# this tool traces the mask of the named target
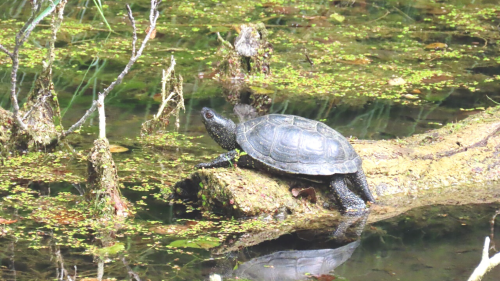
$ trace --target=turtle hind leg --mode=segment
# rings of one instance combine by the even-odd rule
[[[348,188],[345,179],[345,175],[341,174],[336,174],[332,176],[330,186],[334,194],[335,198],[337,202],[340,206],[342,212],[349,213],[354,213],[365,212],[366,208],[365,202]]]
[[[365,174],[361,168],[359,168],[357,172],[350,175],[349,176],[352,181],[354,186],[359,187],[360,187],[364,196],[366,200],[375,203],[376,201],[371,192],[368,185]]]

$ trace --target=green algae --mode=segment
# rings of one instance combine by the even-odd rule
[[[493,87],[495,82],[486,76],[479,77],[468,69],[474,66],[496,66],[500,57],[493,43],[500,39],[496,31],[498,8],[484,4],[479,4],[480,9],[475,10],[457,3],[425,4],[415,3],[411,15],[405,15],[397,11],[398,3],[390,2],[384,7],[354,5],[350,7],[325,7],[319,4],[307,5],[295,2],[273,3],[226,1],[218,5],[208,2],[199,4],[179,2],[169,8],[158,29],[161,40],[154,39],[137,66],[142,72],[141,76],[131,78],[129,85],[156,71],[155,67],[166,67],[169,62],[168,55],[174,52],[179,65],[183,66],[182,72],[195,73],[200,67],[209,73],[218,58],[213,54],[217,51],[215,31],[222,32],[223,37],[231,42],[235,37],[232,27],[242,21],[256,22],[264,20],[269,30],[269,40],[273,44],[272,75],[246,77],[252,86],[276,89],[277,98],[303,96],[326,97],[341,97],[354,103],[362,104],[375,99],[393,100],[405,104],[418,104],[436,100],[426,98],[425,93],[410,101],[403,96],[416,89],[431,92],[443,92],[451,88],[463,88],[472,92]],[[124,64],[130,47],[129,26],[116,22],[115,32],[106,37],[92,25],[70,18],[63,23],[60,40],[67,41],[74,37],[64,48],[57,48],[56,55],[63,63],[58,65],[60,71],[75,66],[64,62],[69,56],[73,62],[86,62],[87,58],[97,56],[114,64]],[[28,43],[23,54],[23,67],[33,68],[43,56],[44,49]],[[1,20],[6,27],[0,38],[5,38],[7,48],[12,40],[12,32],[21,22],[14,20]],[[401,77],[407,82],[403,85],[395,87],[387,84],[393,77]],[[48,31],[43,27],[33,34],[35,41],[42,41]],[[277,17],[300,23],[295,29],[288,24],[275,24]],[[453,79],[430,83],[421,81],[429,78],[445,75]],[[436,42],[446,43],[446,48],[436,50],[425,48],[428,44]],[[229,13],[227,7],[236,3],[243,8],[234,13]],[[180,40],[184,43],[169,53],[170,44]],[[340,23],[329,15],[340,15],[346,19]],[[306,61],[304,51],[306,49],[313,66]],[[111,80],[114,75],[103,75],[103,80]],[[111,13],[109,8],[104,10],[105,15]],[[125,16],[124,11],[119,11],[118,16]],[[318,10],[327,16],[317,16]]]
[[[182,1],[166,15],[164,24],[157,31],[168,39],[154,41],[129,82],[117,89],[121,94],[113,97],[118,104],[139,92],[154,91],[151,75],[168,64],[170,54],[175,53],[190,83],[194,80],[193,74],[200,70],[210,70],[215,60],[216,41],[213,31],[225,32],[229,39],[233,22],[250,22],[269,18],[301,21],[302,27],[293,28],[288,25],[276,26],[275,21],[269,21],[270,37],[275,47],[273,62],[273,75],[248,77],[251,86],[266,94],[275,93],[275,100],[301,99],[301,97],[328,98],[359,106],[375,99],[393,100],[399,103],[416,103],[439,102],[448,97],[450,88],[469,89],[471,93],[487,89],[499,81],[500,77],[469,73],[471,66],[495,67],[500,61],[498,51],[493,46],[499,35],[491,31],[498,9],[491,8],[474,11],[456,5],[451,12],[443,16],[428,15],[423,22],[398,24],[392,20],[405,17],[392,14],[380,20],[386,10],[367,15],[374,23],[372,27],[364,27],[353,9],[336,7],[326,14],[344,16],[344,21],[303,18],[316,14],[319,6],[297,2],[274,1],[272,6],[266,3],[242,3],[238,1],[226,1],[220,5],[205,3],[199,6]],[[2,201],[2,206],[19,211],[25,220],[5,226],[1,232],[21,240],[32,241],[30,247],[34,249],[47,249],[46,237],[52,237],[53,243],[61,246],[88,249],[87,255],[95,253],[86,238],[97,226],[86,214],[92,207],[82,202],[79,196],[63,193],[46,200],[40,198],[38,192],[28,187],[28,182],[42,180],[49,182],[81,182],[85,180],[81,163],[86,158],[70,153],[59,152],[50,154],[32,153],[18,157],[4,158],[0,172],[0,190],[9,193]],[[149,199],[168,202],[175,182],[188,176],[200,158],[194,151],[200,148],[194,138],[171,133],[151,136],[143,140],[125,141],[137,150],[137,142],[146,147],[139,154],[117,156],[120,182],[124,183],[123,189],[143,192],[147,194],[136,201],[134,212],[148,209]],[[172,227],[189,223],[181,220],[172,225],[160,222],[132,220],[117,234],[117,238],[143,236],[142,245],[150,249],[191,256],[176,246],[198,249],[199,243],[188,244],[198,236],[200,241],[214,241],[205,248],[215,248],[233,235],[275,228],[280,231],[263,233],[262,237],[269,239],[287,232],[282,229],[297,222],[295,218],[282,222],[256,220],[238,221],[219,218],[208,212],[204,212],[204,220],[186,228]],[[56,55],[60,60],[56,70],[64,73],[60,78],[64,87],[72,88],[71,81],[83,81],[85,69],[91,56],[99,56],[113,66],[125,64],[130,46],[130,27],[123,24],[117,24],[116,31],[108,38],[91,24],[70,20],[64,23],[60,43],[65,47],[57,49]],[[23,54],[23,67],[28,79],[45,52],[39,45],[28,43]],[[0,36],[2,43],[21,22],[12,20],[0,22],[7,28]],[[219,89],[203,87],[191,96],[204,97],[215,96]],[[151,229],[160,223],[175,231],[162,235]],[[426,48],[428,43],[447,42],[448,48],[436,50]],[[388,86],[388,80],[400,76],[408,83],[398,86]],[[420,90],[419,100],[407,100],[402,96],[414,90]],[[43,28],[34,34],[34,42],[42,42],[47,33]],[[105,83],[115,77],[114,73],[104,72],[97,83]],[[314,67],[305,60],[301,48],[307,48]],[[235,3],[243,7],[234,13],[226,13]],[[9,67],[5,56],[0,55],[1,67]],[[123,103],[119,108],[125,111],[130,110],[134,105]],[[231,199],[222,193],[217,193],[228,206]],[[4,218],[19,218],[15,213],[1,213]],[[460,130],[459,123],[447,126],[451,130]],[[55,212],[63,214],[64,218],[49,216]],[[179,48],[172,48],[173,42],[181,42]],[[179,272],[172,261],[172,273]],[[434,77],[453,77],[441,81]],[[180,155],[172,152],[180,148]],[[207,19],[215,21],[206,25]]]

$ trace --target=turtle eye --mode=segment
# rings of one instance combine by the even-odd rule
[[[214,116],[211,112],[207,112],[206,114],[205,112],[205,117],[208,119],[214,118],[212,117]]]

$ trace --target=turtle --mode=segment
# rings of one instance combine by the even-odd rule
[[[361,188],[361,194],[365,200],[375,203],[375,200],[369,189],[362,167],[362,161],[360,157],[346,138],[338,132],[321,122],[298,116],[281,114],[270,114],[251,119],[237,125],[231,120],[220,115],[211,108],[205,107],[201,110],[202,120],[210,137],[228,152],[222,154],[210,162],[196,164],[196,168],[228,167],[236,163],[240,167],[263,169],[280,174],[296,174],[308,177],[327,177],[336,200],[342,212],[356,213],[366,211],[365,202],[348,188],[345,180],[347,178],[357,187]]]

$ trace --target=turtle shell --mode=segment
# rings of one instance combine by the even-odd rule
[[[237,133],[236,138],[237,142],[244,151],[253,158],[262,162],[267,165],[276,169],[290,173],[313,175],[325,175],[355,173],[361,165],[361,159],[346,138],[333,129],[320,122],[292,115],[272,114],[256,118],[237,125]]]

